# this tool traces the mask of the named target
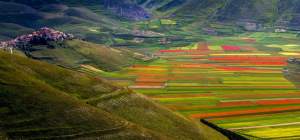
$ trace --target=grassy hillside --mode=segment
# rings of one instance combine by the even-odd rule
[[[146,98],[134,93],[130,90],[115,86],[110,83],[105,81],[98,77],[93,77],[80,73],[64,69],[56,66],[14,55],[1,51],[0,54],[0,88],[1,86],[0,96],[1,100],[0,105],[0,136],[15,139],[39,139],[44,138],[48,139],[53,138],[59,139],[64,138],[80,139],[84,138],[117,139],[180,139],[184,140],[193,139],[212,139],[226,139],[216,132],[206,127],[195,123],[169,111]]]
[[[115,87],[104,82],[100,79],[94,78],[43,63],[32,61],[22,57],[12,56],[5,53],[1,52],[1,85],[1,131],[5,133],[9,138],[16,139],[24,138],[27,139],[73,138],[92,137],[122,139],[141,139],[145,137],[162,138],[161,136],[157,136],[153,133],[130,123],[121,118],[89,105],[75,97],[76,92],[85,93],[85,97],[96,93],[99,95],[111,92]],[[90,84],[89,89],[82,89]],[[68,86],[63,85],[69,82]],[[59,90],[63,88],[66,90]]]
[[[55,64],[71,68],[79,68],[83,65],[90,65],[105,71],[115,71],[139,61],[142,61],[147,56],[142,55],[126,49],[113,48],[102,45],[91,43],[85,41],[77,40],[69,40],[61,43],[55,42],[51,42],[51,47],[43,45],[39,45],[33,46],[28,54],[32,57],[36,59],[43,60]]]

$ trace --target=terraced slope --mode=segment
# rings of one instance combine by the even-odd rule
[[[190,139],[209,139],[213,137],[220,140],[225,138],[216,132],[204,126],[195,123],[169,111],[146,98],[135,93],[130,90],[115,86],[107,82],[96,76],[91,76],[81,73],[76,72],[52,65],[0,51],[0,96],[1,100],[0,105],[0,133],[1,138],[7,137],[13,139],[60,139],[64,138],[79,139],[88,138],[93,139],[97,138],[104,139],[181,139],[187,140]]]

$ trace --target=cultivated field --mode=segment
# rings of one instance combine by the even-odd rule
[[[166,49],[161,49],[156,53],[161,59],[145,64],[139,64],[117,73],[113,76],[106,74],[102,74],[123,85],[126,85],[135,90],[150,97],[171,109],[191,118],[196,119],[205,118],[224,128],[237,132],[249,138],[290,139],[295,139],[300,138],[300,117],[296,117],[300,115],[300,91],[289,81],[284,77],[283,68],[288,65],[286,61],[290,57],[300,57],[300,49],[299,42],[294,34],[275,34],[255,33],[237,37],[207,37],[206,42],[198,42],[185,47]],[[119,77],[115,75],[122,75],[122,78]]]

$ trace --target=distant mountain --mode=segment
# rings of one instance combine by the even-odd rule
[[[280,26],[288,26],[295,27],[300,25],[299,19],[300,9],[300,0],[157,0],[164,5],[161,5],[155,10],[160,11],[176,10],[170,14],[184,15],[189,16],[195,16],[208,17],[201,20],[210,20],[210,22],[217,21],[225,22],[240,21],[251,21],[266,24]],[[162,1],[167,1],[167,3],[160,2]]]
[[[0,1],[0,24],[5,24],[9,28],[0,28],[0,40],[4,40],[6,38],[14,38],[18,35],[8,33],[15,33],[14,28],[9,26],[17,26],[29,29],[34,30],[45,26],[55,28],[66,32],[71,33],[83,39],[100,43],[106,42],[111,38],[111,33],[116,32],[129,32],[128,28],[121,25],[120,20],[114,18],[112,13],[106,10],[98,12],[94,10],[87,6],[75,3],[71,4],[72,3],[55,2],[57,3],[52,2],[39,4],[39,2],[31,1],[24,1],[6,2]],[[96,5],[99,10],[103,10],[100,4]]]
[[[171,18],[182,21],[186,22],[187,24],[202,23],[197,25],[205,26],[209,23],[221,23],[235,25],[239,25],[247,23],[254,23],[258,25],[260,24],[265,27],[269,27],[273,28],[280,27],[295,29],[298,29],[300,26],[299,18],[300,10],[300,1],[296,0],[156,0],[145,0],[137,4],[153,12],[155,16],[167,18]]]
[[[135,20],[139,20],[146,19],[150,18],[151,15],[145,10],[141,7],[138,5],[141,4],[141,1],[129,0],[85,0],[87,1],[81,0],[73,0],[75,1],[67,0],[30,0],[26,1],[18,0],[2,0],[8,2],[12,2],[24,4],[38,9],[39,8],[46,5],[53,4],[63,4],[71,6],[83,6],[98,5],[100,9],[100,5],[101,5],[108,10],[122,17]]]
[[[119,33],[131,35],[131,31],[135,28],[143,28],[146,26],[139,26],[141,22],[156,21],[162,19],[168,19],[177,21],[175,28],[151,29],[160,32],[165,32],[169,33],[169,30],[183,30],[186,32],[193,32],[202,33],[206,31],[222,30],[226,31],[231,30],[233,32],[242,30],[247,31],[274,30],[275,28],[300,29],[300,23],[299,19],[300,9],[300,2],[297,0],[73,0],[30,0],[26,1],[20,0],[0,0],[0,24],[22,27],[22,32],[26,29],[34,29],[46,26],[55,28],[67,32],[72,33],[80,38],[99,43],[111,44],[114,33]],[[0,40],[15,37],[15,34],[6,34],[14,31],[9,28],[6,29],[0,29]]]

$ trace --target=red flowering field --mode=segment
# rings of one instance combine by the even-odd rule
[[[223,50],[226,51],[240,51],[241,49],[241,47],[237,46],[224,45],[223,47],[222,45]]]

